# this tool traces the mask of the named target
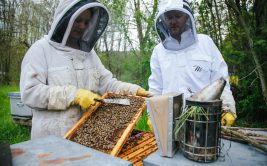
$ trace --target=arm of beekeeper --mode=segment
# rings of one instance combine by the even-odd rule
[[[211,38],[208,37],[208,44],[211,50],[211,54],[213,57],[213,61],[211,69],[212,72],[211,77],[211,82],[212,82],[222,77],[226,80],[226,84],[222,94],[221,96],[222,102],[223,100],[222,108],[225,113],[222,117],[222,122],[224,122],[223,125],[233,125],[234,122],[237,117],[236,114],[235,100],[234,100],[231,89],[230,88],[228,73],[228,69],[227,65],[222,56],[220,52],[214,43]]]
[[[22,101],[27,105],[33,108],[46,109],[66,109],[70,105],[74,98],[76,91],[76,87],[70,86],[52,86],[47,85],[48,69],[47,61],[45,55],[43,44],[44,40],[39,40],[31,46],[31,47],[27,52],[22,62],[21,66],[20,89]]]
[[[95,64],[97,69],[98,69],[100,77],[99,80],[99,90],[100,94],[103,94],[108,91],[116,93],[124,94],[128,94],[135,95],[137,94],[138,89],[141,89],[141,87],[137,85],[120,81],[113,77],[113,75],[110,71],[106,69],[97,55],[93,49],[92,51],[92,56],[94,56]]]
[[[57,86],[47,85],[48,72],[48,68],[47,61],[43,45],[44,40],[40,40],[33,44],[26,54],[23,60],[21,67],[20,88],[21,96],[23,103],[33,108],[41,109],[56,110],[64,110],[73,104],[78,104],[84,107],[88,107],[95,102],[92,98],[99,97],[94,94],[89,92],[86,90],[79,90],[74,86],[69,85]]]
[[[149,90],[153,95],[161,95],[162,93],[163,88],[162,77],[160,66],[159,59],[158,61],[158,56],[156,50],[157,49],[154,49],[152,54],[150,62],[151,74],[148,80]]]

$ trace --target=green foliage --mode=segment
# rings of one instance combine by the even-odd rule
[[[103,52],[99,52],[98,54],[101,60],[105,67],[113,73],[113,76],[119,80],[132,83],[137,84],[147,89],[148,85],[147,81],[150,74],[150,56],[146,55],[140,56],[140,58],[139,58],[132,52],[111,52],[109,53],[109,57],[104,54],[106,53]],[[139,54],[139,52],[136,53]]]
[[[148,114],[149,113],[145,112],[144,113],[139,120],[135,127],[135,129],[140,130],[146,131],[150,131],[148,125],[147,124]]]
[[[238,118],[235,123],[234,126],[250,127],[251,128],[259,128],[266,127],[266,121],[261,122],[255,121],[250,120],[252,119],[246,118]]]
[[[237,87],[233,87],[233,92],[235,96],[236,102],[237,100],[237,109],[238,117],[248,122],[251,122],[251,124],[255,123],[255,121],[260,123],[267,122],[266,118],[267,114],[266,112],[267,108],[267,106],[263,100],[262,97],[259,80],[255,81],[251,78],[246,78],[248,79],[241,80],[238,86]]]
[[[259,127],[264,127],[264,124],[266,128],[267,121],[265,117],[267,116],[267,106],[262,96],[262,91],[260,81],[257,75],[253,61],[252,57],[248,51],[240,46],[237,39],[230,41],[229,38],[226,38],[222,47],[222,52],[226,61],[228,65],[229,71],[230,74],[239,76],[239,84],[236,86],[232,85],[232,90],[236,103],[237,114],[238,116],[237,125],[249,127],[255,126]],[[267,51],[267,49],[261,46],[266,44],[266,41],[259,40],[255,40],[255,49],[260,55],[260,51]]]
[[[4,86],[6,87],[0,87],[0,123],[1,121],[0,128],[0,143],[4,143],[13,144],[28,140],[30,139],[30,131],[28,128],[15,124],[13,120],[12,119],[10,112],[10,105],[9,101],[8,92],[11,92],[18,91],[18,87],[10,87]]]
[[[51,15],[55,6],[59,2],[54,2],[54,0],[43,1],[39,3],[35,3],[31,0],[23,0],[15,3],[12,1],[3,1],[4,5],[0,5],[1,12],[3,10],[0,14],[0,53],[0,85],[9,85],[18,84],[19,80],[20,69],[20,65],[24,55],[32,43],[48,32],[48,28],[52,18]]]
[[[112,72],[113,76],[119,80],[127,82],[135,83],[139,82],[136,79],[135,74],[136,76],[136,64],[138,64],[138,61],[135,55],[131,52],[110,52],[108,57],[105,52],[98,52],[98,54],[102,62],[106,68]]]

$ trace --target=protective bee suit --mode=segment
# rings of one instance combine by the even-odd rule
[[[206,35],[196,33],[195,23],[190,6],[186,0],[163,0],[159,5],[159,10],[155,22],[155,26],[159,37],[161,41],[154,49],[152,54],[150,63],[151,67],[151,74],[149,78],[149,91],[153,94],[164,94],[170,92],[183,92],[186,99],[203,88],[221,77],[223,77],[227,82],[221,97],[223,101],[223,110],[227,111],[236,112],[235,103],[230,87],[228,77],[228,67],[218,49],[210,37]],[[179,11],[182,13],[187,15],[187,18],[183,32],[181,34],[181,40],[180,42],[170,35],[170,30],[166,22],[166,13],[170,11]]]
[[[111,72],[104,67],[93,48],[95,44],[107,26],[109,18],[109,14],[105,6],[94,0],[61,0],[56,10],[51,29],[48,34],[38,41],[33,44],[26,54],[23,60],[21,69],[20,88],[23,102],[32,108],[34,108],[33,113],[31,137],[33,139],[49,135],[64,136],[71,128],[82,116],[82,109],[77,105],[72,104],[78,89],[85,89],[102,95],[107,91],[118,93],[127,93],[135,95],[139,86],[132,84],[119,81],[112,76]],[[66,46],[66,42],[70,33],[72,27],[75,20],[81,13],[90,8],[93,12],[89,28],[83,34],[82,38],[79,40],[80,50]]]

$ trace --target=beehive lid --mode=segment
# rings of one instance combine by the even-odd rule
[[[11,145],[12,161],[12,166],[33,166],[40,165],[44,166],[53,165],[66,165],[71,166],[92,165],[108,165],[113,166],[115,165],[126,166],[133,165],[129,162],[106,154],[90,148],[86,147],[65,139],[54,136],[48,136],[43,138],[27,141],[16,144]]]

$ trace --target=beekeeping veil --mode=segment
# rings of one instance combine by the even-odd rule
[[[90,9],[92,14],[92,18],[91,19],[88,27],[85,31],[81,39],[79,40],[80,48],[83,51],[90,52],[101,35],[104,31],[108,23],[109,19],[109,15],[108,11],[104,5],[95,0],[61,0],[55,12],[54,19],[51,29],[48,34],[49,40],[63,47],[65,46],[74,22],[79,15],[84,11]]]
[[[157,13],[155,24],[156,30],[165,49],[176,51],[186,48],[191,45],[195,43],[197,41],[197,37],[196,32],[195,23],[191,9],[188,2],[185,0],[161,0],[159,4],[158,11],[158,15]],[[184,30],[181,34],[181,42],[180,42],[171,36],[169,27],[167,26],[166,19],[166,13],[170,11],[184,12],[188,16]]]

